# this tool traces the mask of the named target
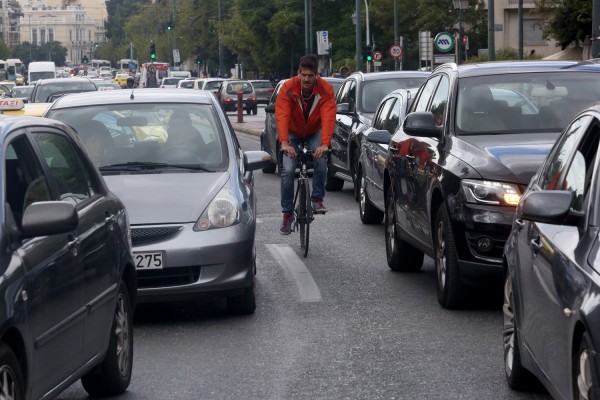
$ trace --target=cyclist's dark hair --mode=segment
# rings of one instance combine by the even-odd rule
[[[304,69],[308,69],[316,73],[318,72],[318,59],[316,55],[312,54],[308,54],[300,58],[299,66],[299,70]]]

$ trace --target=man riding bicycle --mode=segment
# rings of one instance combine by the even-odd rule
[[[313,184],[311,196],[314,214],[324,214],[327,210],[323,204],[327,174],[327,154],[335,126],[336,108],[333,87],[318,75],[318,58],[311,54],[303,56],[300,60],[297,76],[286,81],[282,86],[276,101],[276,117],[279,140],[281,144],[281,150],[285,155],[282,160],[281,181],[281,203],[283,218],[279,233],[286,235],[291,233],[293,218],[294,177],[297,164],[296,155],[296,149],[300,141],[304,140],[307,146],[313,153],[314,161]]]

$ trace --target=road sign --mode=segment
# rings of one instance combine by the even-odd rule
[[[434,44],[436,49],[441,52],[448,52],[454,49],[454,36],[447,32],[442,32],[437,34],[434,40]]]
[[[401,46],[397,45],[392,45],[391,47],[390,45],[389,52],[390,56],[394,58],[401,58],[402,56],[403,50]]]
[[[373,57],[374,61],[380,61],[382,59],[383,55],[381,52],[377,51],[376,51],[374,52],[373,53]]]
[[[317,36],[317,54],[320,55],[326,55],[329,53],[330,43],[329,45],[328,31],[318,31],[316,32]]]

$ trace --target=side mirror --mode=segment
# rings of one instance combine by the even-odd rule
[[[250,171],[264,168],[268,166],[273,162],[271,156],[267,152],[258,150],[259,151],[244,151],[244,167],[245,171]]]
[[[392,135],[386,130],[376,130],[369,132],[366,136],[366,138],[367,142],[379,144],[383,144],[387,145]]]
[[[342,114],[349,114],[350,112],[350,108],[349,103],[341,103],[336,105],[336,112]]]
[[[271,103],[265,107],[265,112],[268,113],[275,113],[275,103]]]
[[[522,198],[520,206],[521,208],[521,217],[527,220],[558,225],[564,225],[577,226],[583,217],[583,213],[571,210],[571,206],[573,201],[573,193],[569,191],[547,190],[542,190],[538,191],[530,191]]]
[[[45,202],[37,202],[30,205],[25,209],[22,219],[22,228],[23,238],[52,235],[69,232],[75,229],[78,224],[78,215],[73,204],[60,201],[49,201]]]
[[[425,111],[423,112],[414,112],[407,115],[403,123],[403,128],[404,132],[410,135],[420,137],[433,137],[441,140],[443,136],[443,128],[436,126],[433,114],[430,112]]]

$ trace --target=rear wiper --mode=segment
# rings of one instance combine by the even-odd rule
[[[99,167],[99,171],[104,171],[131,170],[150,170],[166,168],[175,168],[191,170],[210,172],[215,172],[212,170],[204,167],[197,164],[173,164],[152,162],[134,161],[136,162],[131,162],[112,164],[104,166]]]

